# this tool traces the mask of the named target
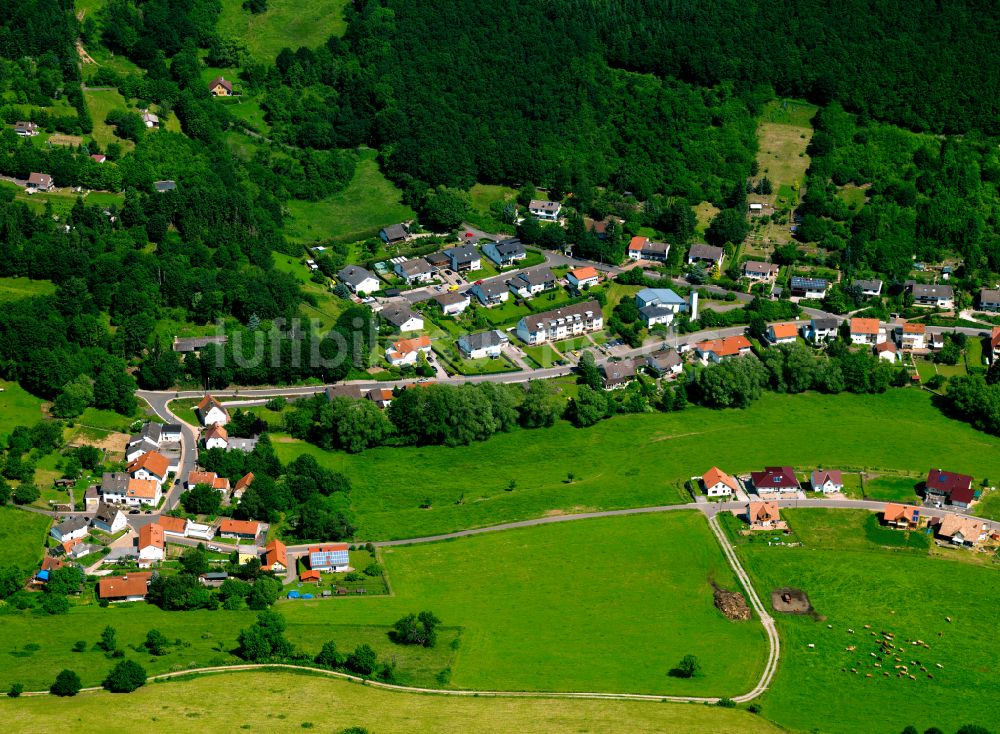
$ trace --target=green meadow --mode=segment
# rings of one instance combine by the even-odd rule
[[[344,10],[347,4],[346,0],[307,0],[303,3],[290,0],[268,0],[266,12],[253,14],[243,9],[241,0],[223,0],[217,28],[222,35],[242,41],[254,56],[262,60],[273,60],[283,48],[316,47],[325,43],[330,36],[341,36],[346,29]]]
[[[767,394],[746,410],[713,410],[691,407],[682,412],[617,416],[585,430],[560,421],[550,429],[519,430],[462,448],[432,447],[377,448],[355,455],[327,451],[278,435],[274,443],[283,462],[308,452],[325,465],[349,475],[353,486],[353,505],[358,518],[358,537],[369,540],[415,537],[554,514],[689,502],[683,482],[715,465],[730,473],[745,473],[767,465],[790,464],[800,471],[818,467],[906,473],[921,476],[935,465],[982,479],[1000,477],[1000,440],[947,417],[933,406],[927,393],[915,390],[893,390],[881,395]],[[884,499],[902,499],[900,485],[874,484]],[[517,482],[514,491],[507,491],[511,480]]]
[[[9,507],[0,507],[0,566],[12,565],[22,569],[26,572],[35,570],[41,560],[45,536],[52,520],[47,516]]]
[[[991,728],[1000,718],[1000,702],[995,695],[1000,679],[995,662],[1000,652],[1000,640],[996,633],[1000,603],[1000,568],[969,563],[973,553],[956,549],[947,557],[929,556],[926,547],[887,546],[868,526],[870,514],[863,511],[800,509],[781,512],[804,545],[790,548],[755,544],[741,545],[738,549],[760,595],[768,602],[770,589],[789,586],[805,590],[820,619],[775,613],[783,646],[781,662],[771,688],[760,701],[765,717],[793,731],[896,733],[911,723],[921,732],[934,725],[949,732],[968,722]],[[877,635],[884,631],[893,635],[898,651],[887,657],[878,657]],[[906,665],[909,673],[899,676],[895,665]],[[911,644],[920,639],[930,647]]]

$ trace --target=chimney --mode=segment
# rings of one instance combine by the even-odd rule
[[[696,320],[698,317],[698,294],[696,290],[691,290],[689,297],[689,302],[690,320]]]

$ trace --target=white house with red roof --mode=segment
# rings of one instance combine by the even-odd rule
[[[811,472],[810,483],[813,491],[828,494],[839,493],[843,491],[842,471],[838,470],[818,470]]]
[[[739,491],[739,485],[736,479],[722,471],[717,467],[713,467],[703,475],[701,479],[704,490],[707,496],[712,497],[728,497]]]

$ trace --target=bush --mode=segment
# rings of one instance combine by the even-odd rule
[[[377,563],[373,562],[365,567],[362,572],[369,577],[377,577],[381,575],[382,571],[381,566]]]
[[[22,483],[13,491],[13,502],[18,505],[27,505],[38,500],[41,494],[39,489],[31,483]]]
[[[54,682],[50,688],[50,693],[57,696],[66,697],[75,696],[83,686],[78,675],[73,671],[64,668],[57,676]]]
[[[698,675],[701,670],[700,664],[697,658],[692,655],[685,655],[678,664],[676,668],[672,669],[669,674],[673,677],[684,678],[690,679]]]
[[[81,640],[76,642],[72,648],[74,652],[84,652],[87,645],[85,641]]]
[[[130,693],[144,685],[147,679],[146,671],[140,664],[132,660],[123,660],[115,665],[101,684],[106,690],[117,693]]]
[[[11,684],[10,688],[8,691],[7,695],[12,698],[15,698],[20,696],[24,690],[24,684],[17,682]]]
[[[717,706],[725,708],[735,708],[737,703],[730,698],[721,698],[716,704]]]
[[[425,647],[432,647],[436,644],[437,634],[436,630],[441,621],[432,612],[424,611],[418,615],[411,613],[397,621],[393,626],[390,637],[393,641],[399,644],[418,645]]]
[[[758,703],[752,703],[747,707],[747,711],[754,714],[758,714],[761,712],[762,708]]]

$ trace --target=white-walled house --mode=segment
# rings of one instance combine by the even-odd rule
[[[886,329],[877,318],[852,318],[850,321],[850,335],[852,343],[860,345],[866,345],[873,346],[884,341],[886,336]]]
[[[127,523],[127,518],[120,508],[111,504],[105,502],[101,502],[98,507],[92,521],[93,527],[104,532],[112,535],[123,529]]]
[[[369,271],[356,265],[349,265],[338,272],[338,279],[352,292],[359,295],[371,293],[379,290],[381,286],[377,277]]]
[[[529,213],[534,217],[541,220],[550,221],[558,221],[561,210],[561,204],[557,202],[538,200],[531,200],[529,203]]]
[[[86,536],[89,531],[89,521],[83,517],[79,517],[66,520],[54,526],[50,529],[50,535],[60,543],[80,539]]]
[[[203,434],[203,442],[206,449],[220,448],[224,450],[228,447],[228,434],[225,428],[219,424],[214,424],[206,428]]]
[[[842,471],[838,470],[816,470],[811,473],[810,482],[813,492],[823,492],[824,494],[839,493],[843,491]]]
[[[213,424],[226,425],[229,420],[228,410],[212,395],[206,394],[196,407],[196,411],[201,421],[202,425],[208,426]]]
[[[148,568],[154,563],[162,561],[165,556],[164,528],[156,522],[140,527],[138,541],[138,564],[140,568]]]
[[[458,346],[463,356],[469,359],[479,359],[488,357],[495,358],[501,355],[503,347],[509,343],[508,338],[501,332],[496,330],[482,332],[465,335],[458,340]]]
[[[519,321],[516,331],[521,340],[530,345],[559,340],[603,329],[603,315],[600,304],[592,300],[586,302],[526,316]]]
[[[717,467],[712,467],[709,471],[704,474],[701,479],[704,490],[707,496],[712,497],[728,497],[739,491],[739,486],[737,480],[724,472]]]

